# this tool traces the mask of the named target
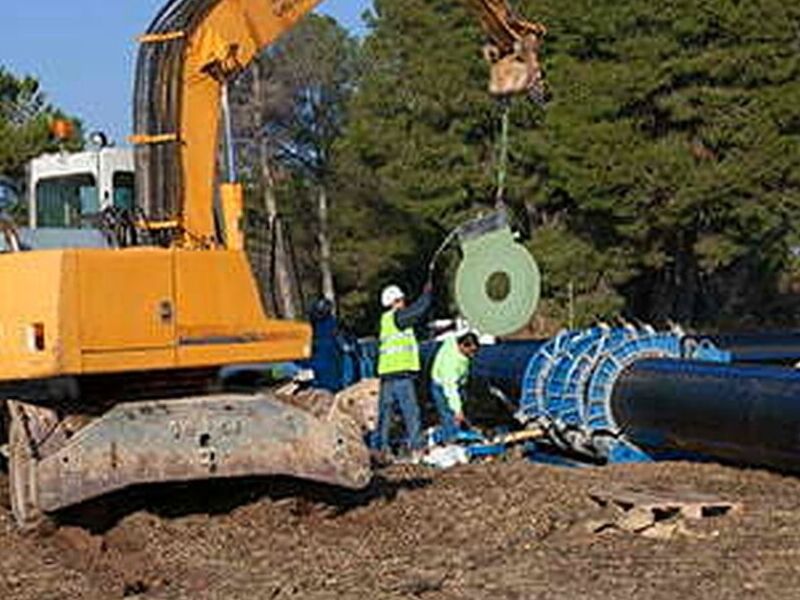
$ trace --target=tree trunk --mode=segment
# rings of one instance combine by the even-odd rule
[[[283,223],[279,215],[275,190],[275,183],[271,167],[267,140],[262,142],[262,176],[264,188],[264,207],[268,217],[273,238],[274,258],[275,271],[273,277],[276,288],[278,316],[289,319],[294,319],[298,317],[298,312],[295,301],[295,292],[290,268]]]
[[[264,108],[265,101],[263,86],[263,74],[259,60],[254,60],[253,65],[253,98],[256,126],[262,131],[259,148],[263,187],[264,191],[263,200],[264,209],[268,217],[270,225],[270,233],[273,238],[274,258],[275,271],[272,275],[273,282],[265,282],[266,285],[276,285],[275,291],[277,316],[289,319],[296,319],[299,314],[295,300],[296,296],[294,282],[291,273],[283,225],[278,209],[277,200],[275,193],[275,181],[272,169],[272,156],[270,150],[270,141],[263,132]]]
[[[329,209],[327,191],[323,182],[318,188],[318,217],[319,225],[318,242],[320,254],[320,269],[322,280],[322,288],[323,296],[335,304],[336,304],[336,298],[332,268],[332,257],[331,244],[329,232]]]

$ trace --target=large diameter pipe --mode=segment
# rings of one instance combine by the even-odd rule
[[[482,346],[472,362],[470,376],[500,390],[510,399],[516,400],[520,395],[525,373],[531,360],[547,341],[507,341],[498,344]]]
[[[622,433],[634,444],[654,454],[682,454],[756,466],[763,466],[800,472],[800,372],[790,369],[768,366],[715,364],[663,359],[637,361],[623,373],[615,383],[610,402],[612,416]]]
[[[769,333],[749,333],[713,335],[707,337],[718,347],[732,352],[732,362],[750,362],[780,364],[793,364],[800,361],[800,333],[792,332],[771,332]]]

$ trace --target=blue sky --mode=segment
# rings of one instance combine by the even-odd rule
[[[28,74],[37,77],[53,103],[84,120],[88,131],[99,129],[106,131],[119,143],[124,141],[130,130],[130,108],[136,36],[145,30],[151,19],[166,0],[3,0],[0,10],[0,64],[16,74]],[[371,0],[327,0],[321,4],[320,10],[335,17],[346,26],[356,31],[364,31],[360,16],[371,4]]]

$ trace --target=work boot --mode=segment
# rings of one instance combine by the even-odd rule
[[[394,459],[395,464],[407,464],[414,465],[421,464],[426,452],[421,449],[403,449],[399,455],[399,456]]]
[[[418,465],[423,464],[425,456],[427,455],[427,451],[423,449],[416,449],[411,452],[409,460],[411,464]]]
[[[377,450],[370,450],[370,460],[372,468],[382,468],[390,466],[394,462],[394,458],[391,453],[387,451]]]

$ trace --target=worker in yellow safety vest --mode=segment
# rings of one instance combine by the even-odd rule
[[[419,350],[414,327],[423,321],[432,304],[432,284],[427,283],[421,296],[411,305],[407,306],[404,292],[397,285],[391,285],[382,290],[381,301],[385,311],[381,317],[378,365],[380,384],[378,425],[372,441],[373,449],[384,459],[389,453],[389,431],[395,408],[399,409],[404,421],[406,432],[405,446],[411,455],[423,445],[420,430],[420,413],[416,391],[416,381],[420,368]]]

